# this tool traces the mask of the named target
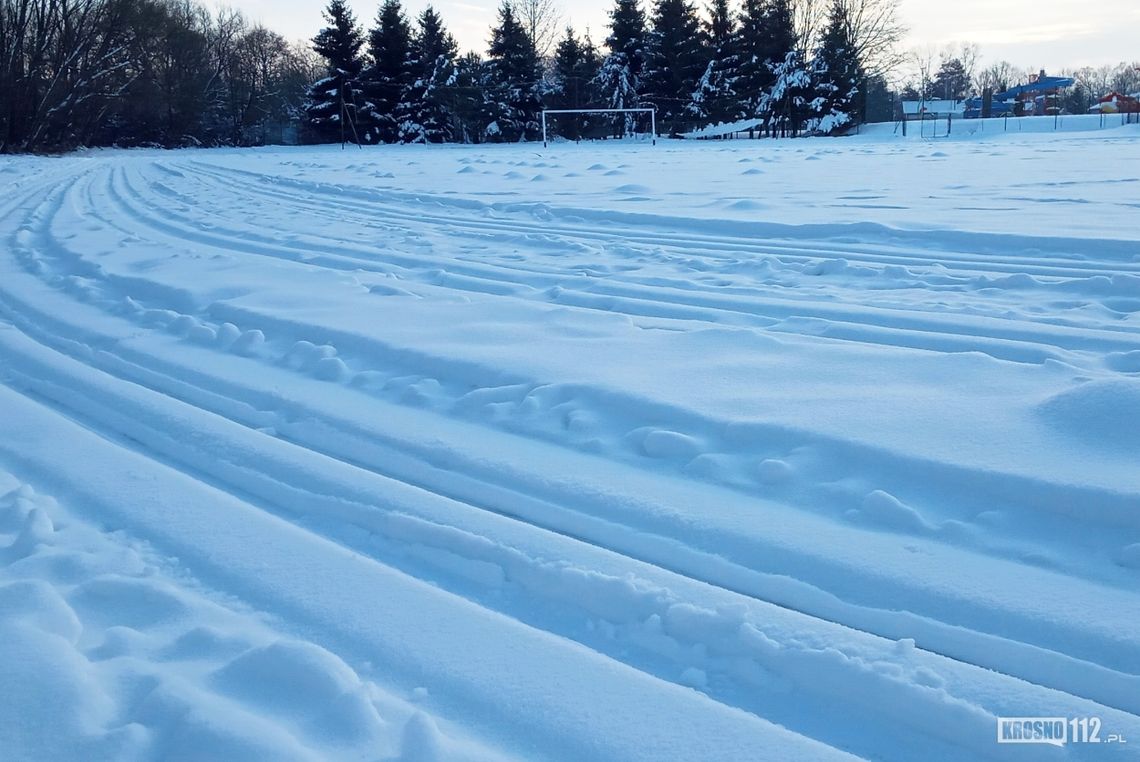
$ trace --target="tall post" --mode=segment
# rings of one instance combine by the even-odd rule
[[[547,115],[545,109],[542,113],[542,121],[543,143],[545,149],[547,146]]]
[[[353,101],[353,108],[349,117],[349,124],[352,129],[353,136],[359,150],[363,150],[363,146],[356,127],[356,121],[355,116],[358,112],[358,108],[355,96],[355,90],[350,90]]]
[[[650,112],[651,114],[651,127],[653,139],[652,141],[652,145],[656,146],[656,140],[657,134],[656,130],[655,117],[656,111],[654,107]]]

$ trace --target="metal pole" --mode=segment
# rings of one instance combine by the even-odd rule
[[[349,116],[349,124],[352,129],[353,136],[359,150],[364,150],[356,126],[354,116]],[[350,90],[353,100],[353,107],[352,114],[355,115],[358,111],[355,96],[355,91]]]
[[[542,111],[542,120],[543,142],[544,148],[547,147],[547,132],[546,111]]]
[[[651,127],[653,136],[652,145],[656,146],[656,135],[657,137],[655,122],[655,114],[656,112],[654,108],[651,112]]]

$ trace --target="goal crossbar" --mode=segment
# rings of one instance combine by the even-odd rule
[[[656,146],[656,125],[655,120],[656,108],[641,108],[602,108],[580,109],[546,109],[542,111],[542,120],[543,142],[544,147],[548,146],[547,129],[547,114],[577,114],[600,113],[640,113],[649,112],[651,119],[652,144]]]

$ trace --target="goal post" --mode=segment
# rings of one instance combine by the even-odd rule
[[[652,143],[656,146],[656,134],[655,108],[599,108],[597,109],[543,109],[542,114],[542,121],[543,143],[544,147],[548,147],[547,118],[548,114],[575,114],[624,113],[650,113]]]

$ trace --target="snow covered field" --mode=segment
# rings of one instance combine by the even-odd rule
[[[1140,745],[1140,128],[1081,134],[999,135],[933,142],[877,139],[474,147],[99,152],[57,159],[0,157],[0,757],[13,759],[216,760],[794,760],[1135,759]],[[1100,718],[1100,744],[998,745],[998,717]]]

